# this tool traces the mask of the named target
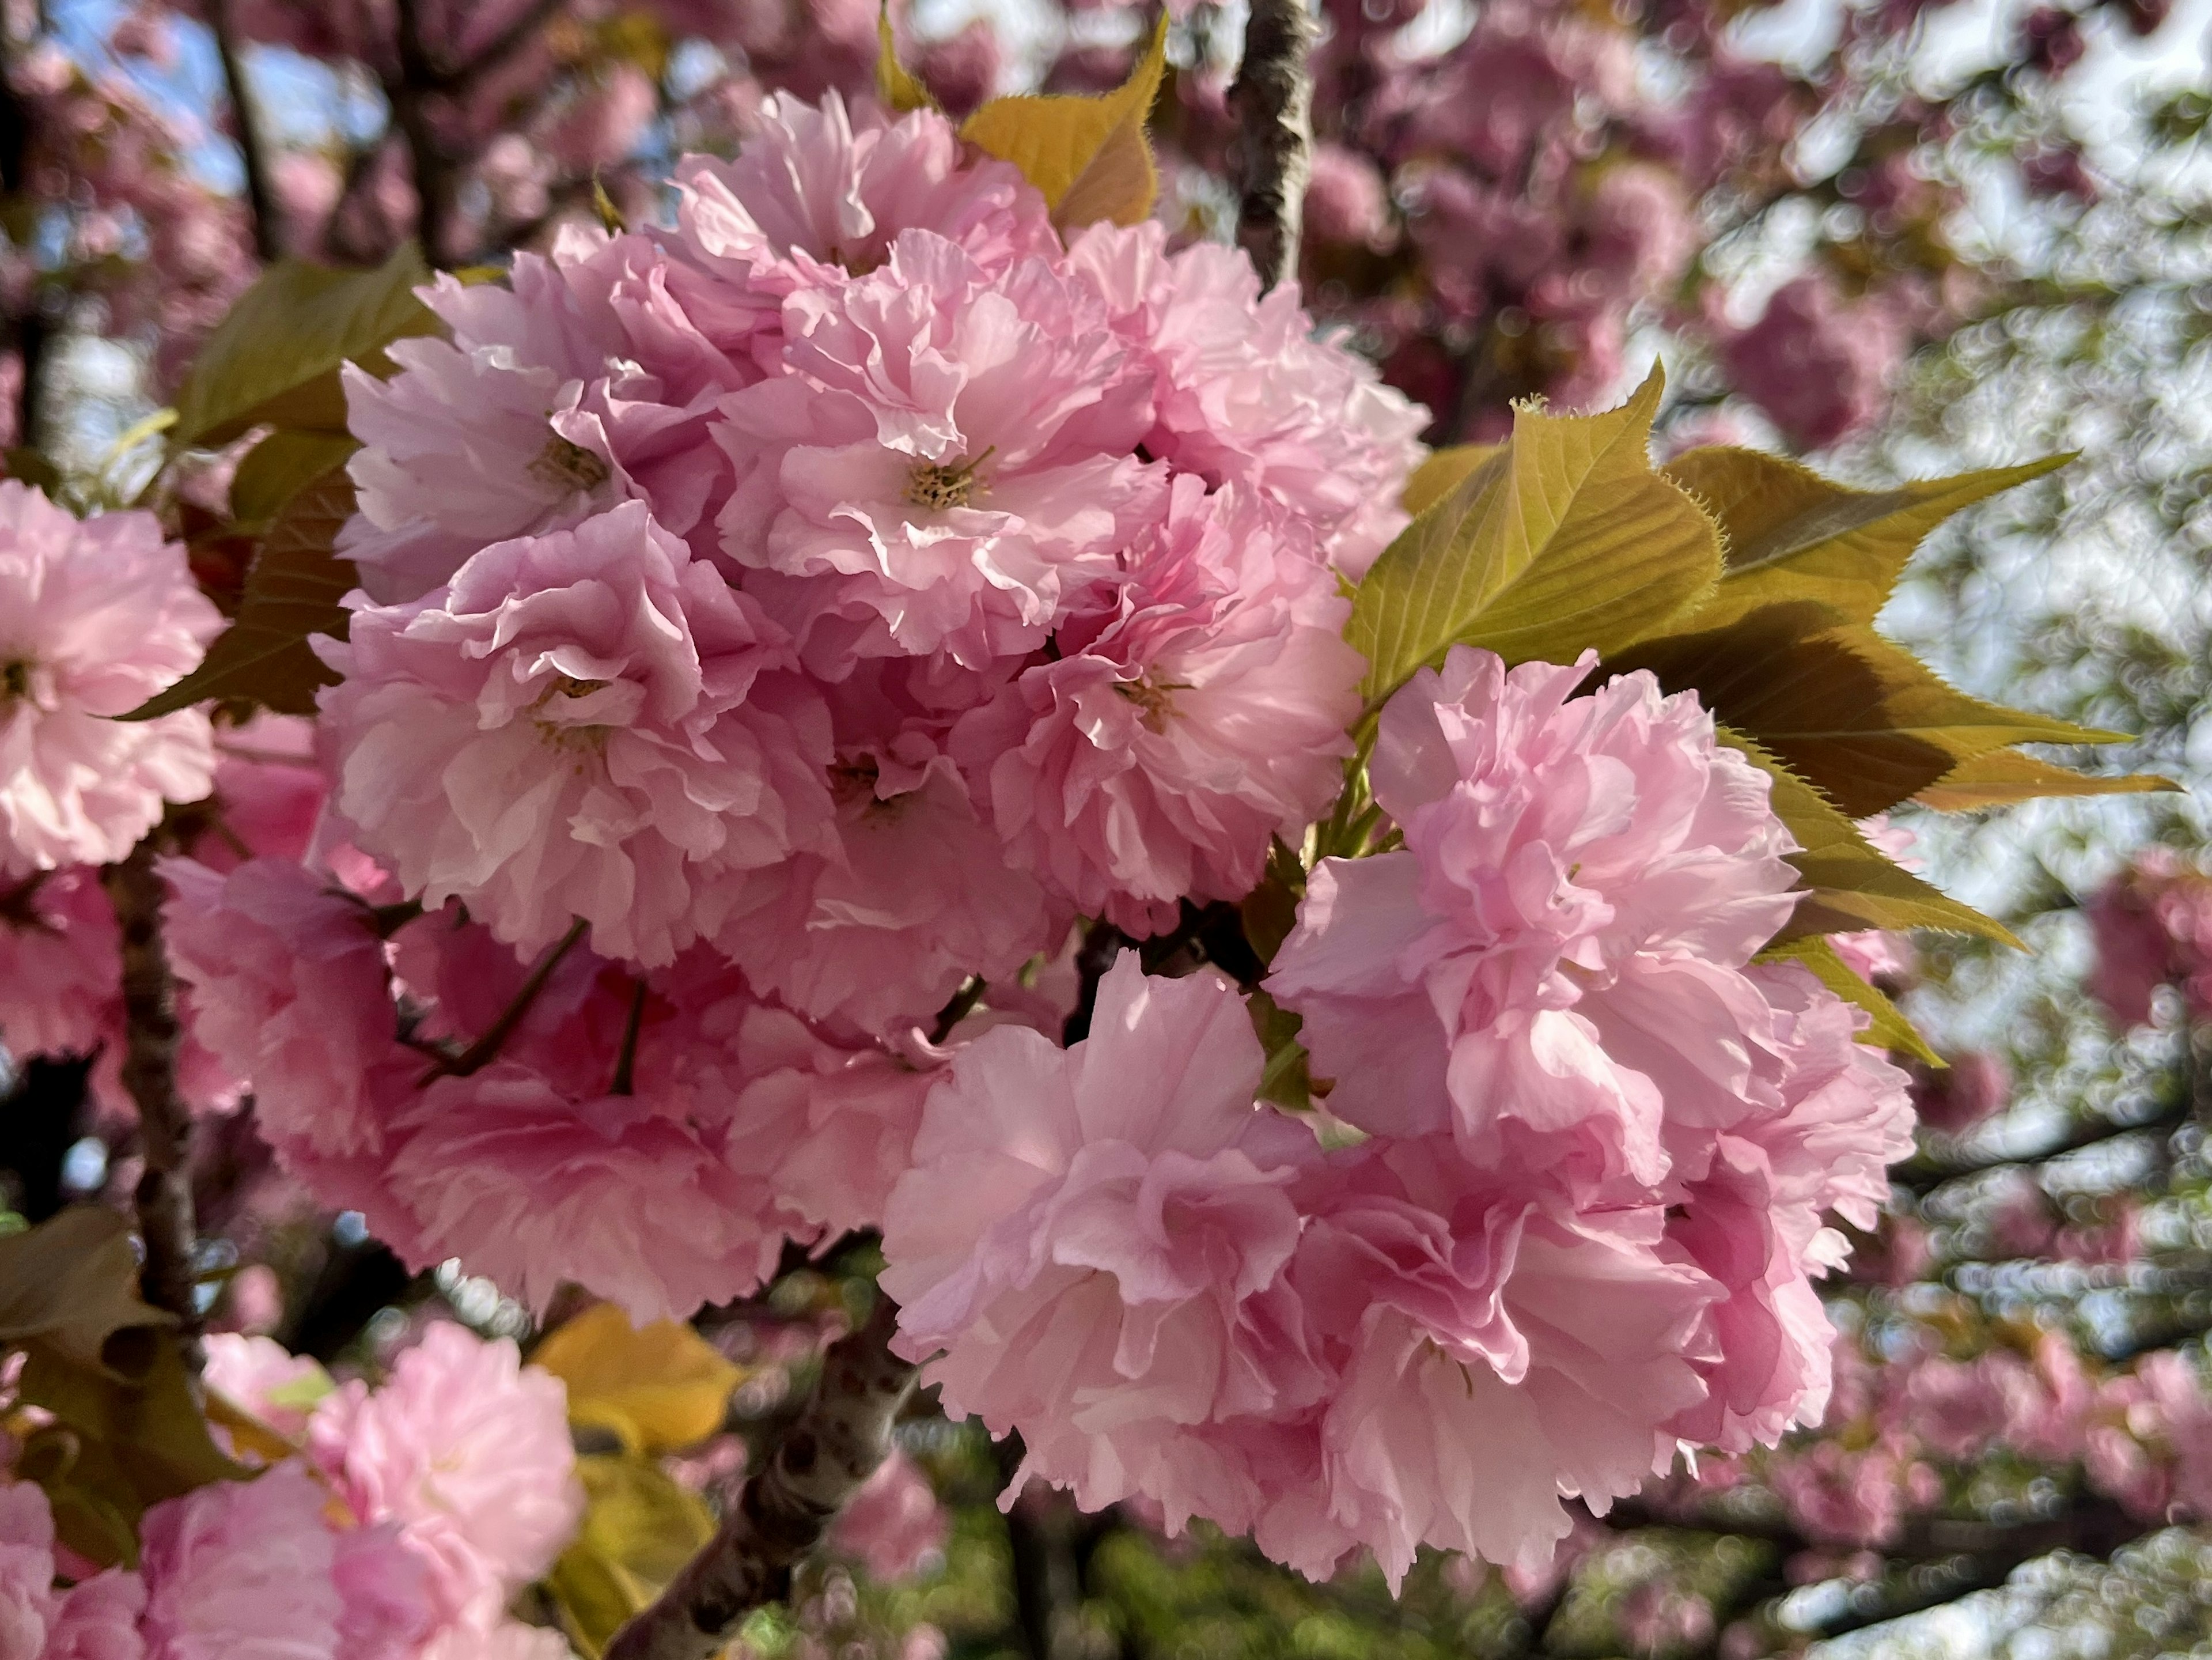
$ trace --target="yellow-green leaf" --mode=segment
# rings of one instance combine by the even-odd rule
[[[2123,736],[1990,704],[1950,688],[1919,661],[1863,624],[1834,624],[1834,613],[1818,601],[1798,601],[1766,606],[1722,629],[1644,641],[1621,659],[1620,667],[1650,667],[1669,692],[1693,690],[1720,720],[1765,747],[1856,819],[1886,810],[1937,781],[1966,760],[2022,742],[2078,743],[2119,741]]]
[[[1555,417],[1527,406],[1516,410],[1511,439],[1493,455],[1476,459],[1451,492],[1429,508],[1382,554],[1358,589],[1346,637],[1370,660],[1365,694],[1377,702],[1456,642],[1484,646],[1513,662],[1537,659],[1571,663],[1587,648],[1609,655],[1661,629],[1710,591],[1722,565],[1717,527],[1680,488],[1652,471],[1648,454],[1651,421],[1664,386],[1657,367],[1627,405],[1595,417]]]
[[[231,518],[243,526],[263,526],[270,522],[303,487],[343,465],[359,446],[346,434],[283,429],[270,432],[254,445],[237,466],[229,494]]]
[[[2041,798],[2183,791],[2185,786],[2155,775],[2092,776],[2076,773],[2016,751],[2004,750],[1980,756],[1959,766],[1914,797],[1914,800],[1941,812],[1963,812]]]
[[[1143,54],[1121,88],[1100,96],[1026,95],[991,100],[974,112],[961,129],[963,137],[1018,168],[1044,197],[1063,233],[1103,219],[1123,226],[1139,222],[1150,213],[1158,182],[1144,127],[1164,76],[1167,19],[1163,11]]]
[[[1774,946],[1759,954],[1761,962],[1793,961],[1803,965],[1832,992],[1870,1016],[1870,1025],[1859,1034],[1859,1041],[1893,1051],[1902,1052],[1937,1067],[1945,1064],[1893,1002],[1845,965],[1825,937],[1808,937]]]
[[[343,432],[347,417],[338,366],[351,360],[374,373],[390,372],[382,348],[396,338],[433,332],[438,324],[412,291],[430,277],[419,252],[409,243],[374,271],[337,269],[288,259],[272,265],[243,294],[206,340],[177,395],[178,420],[169,434],[173,447],[221,445],[261,423],[329,432]]]
[[[586,1510],[579,1535],[556,1561],[546,1581],[570,1639],[593,1660],[623,1623],[649,1603],[714,1534],[713,1518],[697,1496],[681,1487],[651,1462],[623,1456],[589,1455],[577,1460],[577,1474],[586,1496]]]
[[[353,566],[333,552],[337,535],[353,509],[353,484],[343,467],[320,476],[291,498],[264,541],[249,571],[238,616],[192,673],[120,719],[147,720],[211,698],[245,700],[283,714],[312,714],[316,689],[337,680],[307,644],[313,634],[344,638],[349,617],[338,602],[357,584]]]
[[[1783,943],[1813,935],[1876,929],[1929,928],[1979,935],[2019,948],[2021,944],[2005,926],[1960,903],[1905,869],[1867,840],[1855,824],[1818,790],[1753,741],[1723,727],[1718,738],[1759,766],[1771,777],[1772,808],[1801,845],[1790,861],[1798,869],[1808,892],[1777,939]]]
[[[1784,458],[1729,446],[1692,449],[1669,463],[1664,471],[1699,501],[1727,533],[1727,569],[1711,600],[1692,621],[1699,629],[1718,626],[1761,606],[1784,601],[1814,600],[1830,607],[1842,622],[1873,623],[1911,555],[1931,529],[1968,505],[2064,465],[2066,456],[1874,491],[1849,489]]]
[[[1407,513],[1418,515],[1457,488],[1475,468],[1492,458],[1503,447],[1494,444],[1455,446],[1431,453],[1413,470],[1401,496],[1401,505]]]
[[[35,1341],[77,1366],[124,1382],[148,1375],[174,1317],[143,1302],[138,1292],[139,1264],[126,1219],[101,1206],[67,1207],[39,1225],[0,1238],[0,1348],[21,1348]]]
[[[887,107],[899,112],[937,108],[936,101],[925,86],[900,64],[889,13],[889,0],[885,0],[879,9],[878,27],[879,50],[875,73],[878,100]]]
[[[728,1399],[743,1373],[688,1326],[664,1320],[635,1330],[622,1310],[611,1304],[598,1304],[559,1327],[532,1351],[532,1362],[562,1379],[568,1387],[569,1416],[574,1422],[610,1431],[633,1453],[651,1454],[690,1446],[714,1434],[723,1423]]]

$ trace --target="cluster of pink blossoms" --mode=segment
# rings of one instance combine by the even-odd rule
[[[687,161],[672,233],[565,237],[550,258],[519,258],[510,287],[439,286],[428,295],[452,336],[393,346],[398,375],[350,380],[361,513],[344,541],[365,585],[322,708],[338,811],[354,842],[429,904],[459,899],[503,942],[536,951],[582,917],[600,954],[661,969],[696,942],[738,964],[755,988],[831,1030],[877,1037],[930,1019],[971,972],[998,979],[1060,941],[1079,910],[1143,933],[1173,919],[1182,898],[1237,898],[1257,881],[1273,835],[1297,836],[1334,795],[1362,665],[1342,643],[1339,571],[1357,576],[1404,520],[1394,508],[1423,417],[1346,350],[1313,339],[1293,291],[1265,299],[1242,256],[1212,246],[1169,254],[1158,227],[1092,226],[1064,249],[1042,198],[1012,167],[970,154],[934,112],[856,128],[834,95],[817,108],[781,100],[734,163]]]
[[[1765,776],[1715,741],[1710,715],[1637,674],[1571,698],[1588,667],[1522,666],[1462,647],[1385,706],[1371,773],[1376,798],[1404,837],[1398,851],[1321,864],[1267,986],[1302,1017],[1316,1074],[1334,1078],[1329,1110],[1366,1137],[1340,1152],[1253,1099],[1265,1058],[1233,988],[1216,979],[1147,980],[1127,956],[1103,980],[1090,1038],[1066,1051],[1016,1027],[987,1032],[957,1055],[926,1104],[910,1171],[893,1194],[884,1243],[904,1341],[953,1411],[1024,1435],[1029,1473],[1070,1487],[1086,1508],[1142,1496],[1175,1527],[1203,1515],[1312,1575],[1367,1545],[1395,1582],[1424,1542],[1533,1567],[1570,1529],[1563,1496],[1602,1508],[1668,1466],[1685,1444],[1741,1450],[1820,1418],[1829,1389],[1829,1328],[1808,1280],[1843,1259],[1827,1212],[1869,1226],[1911,1133],[1905,1076],[1854,1039],[1857,1016],[1800,969],[1752,962],[1794,906],[1788,837],[1769,808]]]
[[[374,1392],[356,1381],[334,1389],[313,1361],[295,1359],[264,1339],[210,1338],[208,1383],[282,1431],[305,1434],[308,1450],[240,1482],[220,1481],[151,1508],[143,1523],[141,1566],[97,1572],[58,1545],[46,1493],[26,1481],[0,1487],[0,1656],[8,1660],[566,1660],[570,1650],[558,1634],[510,1620],[505,1605],[514,1592],[544,1572],[575,1529],[582,1511],[560,1382],[520,1363],[512,1342],[485,1343],[450,1322],[432,1325]],[[58,1572],[76,1583],[56,1590]]]

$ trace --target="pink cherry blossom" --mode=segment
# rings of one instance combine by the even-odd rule
[[[45,1490],[29,1481],[10,1481],[0,1487],[0,1660],[38,1660],[45,1647],[53,1602],[55,1529]]]
[[[746,878],[716,940],[757,987],[810,1017],[862,1032],[886,1036],[930,1018],[973,973],[992,981],[1007,977],[1066,931],[1067,917],[1031,876],[1007,866],[1001,841],[981,818],[957,769],[916,731],[890,740],[878,754],[860,753],[841,761],[832,777],[837,800],[835,853],[803,854]]]
[[[1757,322],[1722,342],[1721,361],[1745,394],[1765,410],[1793,443],[1806,448],[1824,449],[1880,417],[1907,345],[1906,331],[1895,310],[1876,294],[1847,302],[1824,271],[1800,276],[1774,293]]]
[[[216,1332],[205,1337],[203,1377],[206,1386],[285,1435],[296,1437],[303,1432],[314,1404],[333,1386],[321,1365],[310,1356],[295,1356],[268,1337]]]
[[[145,1660],[148,1650],[140,1623],[147,1610],[148,1596],[145,1582],[138,1573],[111,1568],[79,1581],[58,1600],[40,1660]]]
[[[1528,1195],[1541,1189],[1530,1176],[1486,1172],[1468,1164],[1448,1136],[1399,1142],[1382,1138],[1335,1158],[1310,1183],[1314,1215],[1289,1276],[1343,1377],[1316,1419],[1322,1498],[1279,1489],[1256,1535],[1262,1548],[1313,1576],[1327,1572],[1352,1546],[1369,1545],[1395,1584],[1424,1542],[1534,1571],[1571,1528],[1561,1497],[1579,1495],[1601,1513],[1615,1496],[1634,1492],[1673,1456],[1666,1423],[1702,1397],[1700,1318],[1720,1289],[1692,1266],[1662,1260],[1649,1222],[1630,1213],[1577,1217]]]
[[[1316,338],[1294,283],[1284,283],[1261,296],[1256,273],[1242,251],[1200,241],[1170,256],[1162,225],[1148,222],[1127,229],[1102,222],[1085,230],[1069,251],[1069,262],[1097,280],[1124,333],[1151,357],[1158,380],[1157,419],[1144,441],[1148,453],[1218,485],[1237,483],[1278,503],[1313,529],[1328,560],[1356,581],[1407,520],[1398,505],[1405,481],[1423,453],[1418,441],[1428,413],[1381,381],[1372,366],[1334,342]]]
[[[335,1535],[331,1576],[341,1599],[337,1654],[340,1660],[416,1660],[422,1643],[438,1627],[437,1611],[432,1607],[429,1565],[408,1544],[399,1526],[390,1522],[343,1529]]]
[[[714,398],[741,378],[689,325],[662,285],[633,270],[661,263],[641,238],[565,243],[559,252],[577,268],[529,253],[518,255],[509,283],[468,285],[445,275],[422,293],[453,337],[398,340],[386,349],[401,372],[385,380],[347,366],[349,427],[363,445],[348,465],[358,490],[358,513],[340,540],[372,597],[386,604],[414,599],[448,581],[469,557],[489,544],[572,526],[594,513],[632,499],[649,502],[657,522],[675,536],[689,534],[709,506],[722,470],[704,432]],[[618,304],[641,284],[658,289],[658,304]]]
[[[347,1383],[318,1407],[310,1427],[310,1452],[362,1523],[395,1523],[406,1545],[428,1565],[432,1602],[445,1620],[488,1622],[513,1591],[546,1570],[579,1523],[582,1505],[566,1421],[566,1390],[559,1381],[535,1367],[523,1367],[511,1340],[484,1341],[453,1322],[437,1322],[396,1361],[386,1383],[373,1393],[359,1382]]]
[[[895,1448],[841,1511],[830,1531],[830,1542],[838,1551],[862,1560],[872,1578],[886,1583],[915,1574],[932,1556],[940,1555],[950,1531],[950,1520],[923,1471],[901,1450]]]
[[[795,1212],[779,1213],[765,1177],[735,1169],[694,1122],[647,1094],[570,1095],[523,1064],[502,1060],[466,1077],[443,1077],[430,1084],[398,1124],[406,1139],[390,1164],[389,1181],[418,1222],[412,1260],[428,1263],[452,1255],[539,1310],[562,1283],[572,1280],[623,1305],[638,1323],[687,1316],[703,1303],[726,1301],[754,1290],[775,1267],[785,1234],[812,1231]]]
[[[1171,1531],[1196,1513],[1249,1527],[1259,1493],[1249,1459],[1207,1434],[1211,1420],[1271,1408],[1290,1389],[1302,1406],[1317,1397],[1322,1379],[1249,1359],[1246,1346],[1276,1339],[1298,1316],[1278,1283],[1301,1226],[1287,1192],[1306,1134],[1253,1108],[1263,1056],[1234,988],[1211,976],[1149,980],[1127,952],[1102,979],[1090,1037],[1066,1052],[1025,1028],[994,1028],[960,1053],[926,1105],[911,1171],[894,1190],[884,1226],[884,1290],[901,1304],[899,1350],[927,1364],[949,1413],[1024,1434],[1028,1456],[1006,1492],[1009,1504],[1029,1474],[1070,1488],[1086,1510],[1141,1493],[1162,1504]]]
[[[143,1627],[149,1660],[337,1660],[343,1600],[331,1576],[336,1545],[322,1517],[327,1493],[299,1463],[288,1462],[247,1482],[218,1481],[149,1509],[141,1528],[148,1600]]]
[[[398,1042],[398,1020],[386,992],[387,966],[373,915],[362,902],[287,860],[255,860],[224,877],[192,860],[173,858],[161,866],[174,896],[167,912],[167,941],[178,975],[193,990],[191,1027],[198,1041],[253,1085],[258,1120],[272,1142],[341,1156],[372,1150],[380,1143],[380,1103],[404,1092],[423,1062]]]
[[[1298,530],[1238,489],[1210,496],[1195,476],[1176,479],[1164,519],[1133,548],[1111,610],[1073,619],[1057,635],[1055,659],[1035,665],[955,728],[951,745],[1013,854],[1075,906],[1140,937],[1172,923],[1180,898],[1239,899],[1259,882],[1273,836],[1294,844],[1338,791],[1364,661],[1340,638],[1348,605]]]
[[[32,874],[15,883],[0,877],[0,1040],[16,1055],[91,1054],[109,1036],[120,982],[120,965],[113,912],[94,868],[75,866]]]
[[[586,919],[602,954],[664,964],[713,920],[714,885],[733,873],[775,862],[818,836],[830,805],[819,770],[829,757],[819,701],[782,670],[791,662],[784,638],[759,610],[629,502],[565,532],[497,544],[471,558],[449,587],[407,605],[357,608],[348,642],[323,647],[344,680],[322,695],[323,714],[338,774],[333,800],[363,850],[391,864],[408,890],[434,905],[458,897],[502,939],[532,950],[561,938],[573,916]]]
[[[1131,454],[1152,419],[1152,377],[1090,283],[1038,257],[997,268],[934,231],[901,232],[880,269],[842,284],[799,289],[784,304],[785,373],[728,398],[717,435],[738,468],[738,484],[721,520],[724,554],[738,567],[802,579],[808,659],[842,676],[851,655],[949,652],[969,667],[1034,648],[1085,588],[1114,575],[1116,555],[1157,509],[1162,477]]]
[[[1664,698],[1647,675],[1626,676],[1578,700],[1568,696],[1589,667],[1528,664],[1510,672],[1491,654],[1455,647],[1441,672],[1423,670],[1385,708],[1371,770],[1376,800],[1405,831],[1405,848],[1361,860],[1326,860],[1312,874],[1296,929],[1276,958],[1270,990],[1302,1016],[1316,1073],[1337,1079],[1330,1110],[1369,1131],[1413,1134],[1451,1128],[1478,1160],[1539,1138],[1580,1180],[1656,1182],[1668,1168],[1662,1129],[1669,1113],[1716,1127],[1741,1115],[1754,1084],[1754,1051],[1771,1045],[1769,1007],[1742,967],[1795,906],[1788,836],[1768,807],[1765,777],[1714,740],[1712,721],[1689,694]]]
[[[0,879],[69,865],[118,860],[161,818],[165,802],[193,802],[208,794],[215,766],[207,716],[189,709],[137,723],[114,721],[195,668],[222,619],[191,582],[183,547],[163,539],[158,520],[145,512],[115,512],[82,522],[21,483],[0,480]]]
[[[867,274],[884,264],[902,230],[926,229],[958,243],[989,267],[1001,269],[1020,258],[1054,254],[1059,244],[1042,198],[1012,166],[966,152],[951,123],[933,110],[915,111],[888,122],[878,114],[854,118],[834,90],[812,106],[786,93],[766,102],[760,125],[732,162],[689,156],[678,165],[678,228],[671,246],[678,289],[729,347],[772,362],[781,337],[781,300],[796,289]]]

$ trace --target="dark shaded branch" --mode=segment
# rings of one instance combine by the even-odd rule
[[[148,837],[123,862],[106,867],[101,877],[118,926],[125,1032],[121,1079],[137,1110],[144,1170],[134,1196],[146,1254],[141,1280],[147,1301],[178,1316],[189,1358],[197,1359],[200,1323],[194,1271],[195,1221],[189,1170],[192,1122],[176,1086],[175,1063],[179,1035],[173,980],[164,950],[161,910],[165,888],[154,866],[155,838]]]
[[[1102,918],[1090,923],[1077,957],[1079,987],[1077,1004],[1063,1026],[1063,1045],[1071,1046],[1087,1037],[1096,1004],[1098,983],[1127,941],[1117,928]]]
[[[231,0],[210,0],[209,19],[232,109],[244,167],[246,195],[250,212],[256,256],[264,265],[276,261],[283,252],[284,238],[281,209],[274,194],[261,133],[259,112],[245,74],[234,27]]]
[[[656,1601],[618,1631],[603,1651],[603,1660],[707,1660],[719,1653],[747,1612],[788,1596],[793,1566],[815,1548],[833,1517],[888,1453],[893,1426],[914,1385],[915,1367],[890,1353],[897,1310],[880,1295],[867,1324],[830,1346],[812,1396],[762,1469],[748,1480],[714,1540],[676,1578]]]
[[[1228,97],[1239,125],[1242,181],[1237,236],[1258,271],[1264,289],[1296,275],[1302,230],[1303,204],[1310,172],[1312,82],[1310,58],[1318,28],[1305,0],[1253,0],[1245,32],[1243,58]]]
[[[1920,1156],[1893,1167],[1889,1173],[1892,1183],[1914,1195],[1923,1195],[1947,1183],[2007,1167],[2043,1163],[2114,1140],[2137,1134],[2169,1133],[2181,1127],[2191,1116],[2191,1104],[2184,1100],[2168,1106],[2151,1118],[2130,1122],[2107,1121],[2082,1126],[2055,1142],[2033,1152],[1972,1159],[1942,1160]]]
[[[458,206],[458,169],[438,133],[428,106],[440,77],[423,40],[419,0],[395,0],[397,74],[386,82],[386,90],[394,121],[408,145],[419,204],[418,237],[428,262],[436,266],[449,265],[458,255],[448,244]]]

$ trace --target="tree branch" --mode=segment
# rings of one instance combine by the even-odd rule
[[[1304,200],[1310,172],[1312,82],[1310,58],[1318,29],[1305,0],[1253,0],[1246,28],[1243,61],[1228,97],[1239,123],[1243,180],[1237,236],[1253,260],[1265,290],[1295,275],[1297,267]]]
[[[880,1293],[867,1324],[830,1346],[811,1399],[780,1442],[765,1467],[748,1480],[713,1541],[681,1572],[656,1601],[619,1630],[603,1651],[603,1660],[708,1660],[720,1652],[746,1612],[787,1596],[793,1566],[815,1548],[832,1518],[888,1454],[892,1426],[913,1389],[915,1368],[889,1352],[897,1309]]]
[[[148,836],[121,863],[105,867],[101,878],[118,925],[125,1033],[121,1080],[137,1109],[145,1169],[134,1195],[146,1256],[141,1280],[147,1301],[178,1316],[188,1361],[197,1363],[201,1322],[194,1274],[195,1220],[189,1169],[192,1121],[176,1088],[175,1063],[179,1032],[173,981],[163,946],[161,909],[165,890],[154,865],[155,837]]]
[[[418,237],[427,258],[434,266],[446,266],[455,256],[447,241],[458,200],[457,173],[430,117],[426,101],[438,85],[439,71],[431,59],[422,38],[419,0],[395,0],[395,42],[398,72],[386,82],[386,90],[394,119],[408,145],[419,204]]]
[[[1952,1161],[1918,1157],[1893,1167],[1888,1174],[1893,1183],[1918,1196],[1950,1182],[2010,1166],[2040,1164],[2124,1136],[2157,1132],[2171,1133],[2189,1121],[2191,1104],[2185,1100],[2172,1104],[2150,1118],[2130,1122],[2104,1121],[2081,1126],[2053,1143],[2031,1152]]]
[[[233,112],[244,167],[246,194],[250,211],[256,255],[264,265],[274,262],[284,252],[282,212],[272,189],[260,131],[259,116],[238,51],[232,15],[232,0],[210,0],[209,19]]]

